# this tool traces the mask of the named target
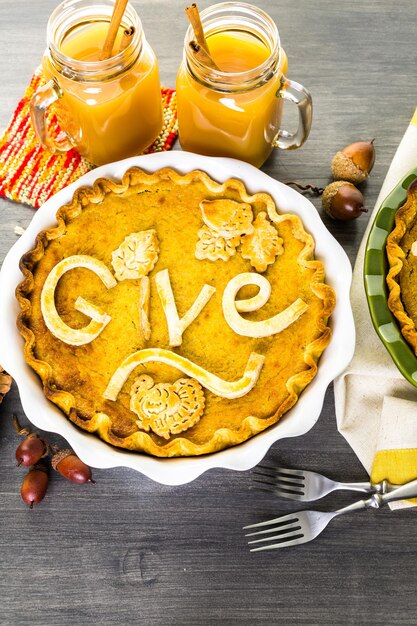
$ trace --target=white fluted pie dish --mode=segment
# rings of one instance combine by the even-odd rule
[[[350,363],[354,348],[354,325],[349,299],[351,268],[347,255],[325,227],[311,202],[292,189],[278,182],[252,166],[232,159],[211,158],[183,152],[166,152],[133,158],[100,167],[85,175],[76,182],[59,192],[38,210],[28,228],[8,253],[0,272],[0,325],[1,331],[0,362],[17,382],[24,411],[29,419],[39,428],[61,434],[85,462],[94,467],[102,468],[120,466],[130,467],[161,483],[174,485],[189,482],[210,468],[221,467],[237,470],[246,470],[257,464],[276,440],[303,435],[314,425],[320,415],[327,386]],[[127,169],[134,166],[152,173],[164,167],[170,167],[183,174],[195,169],[201,169],[218,182],[233,178],[241,179],[250,193],[265,191],[271,195],[281,212],[297,214],[315,241],[315,256],[324,263],[326,270],[326,282],[336,291],[337,303],[330,320],[333,336],[320,361],[317,375],[303,392],[294,407],[274,426],[239,445],[216,453],[188,458],[163,459],[125,451],[112,446],[73,425],[57,407],[45,398],[40,380],[25,361],[23,354],[23,340],[16,327],[16,319],[19,309],[15,296],[15,288],[23,278],[18,266],[21,256],[32,247],[38,231],[55,226],[55,213],[60,206],[70,201],[76,188],[91,185],[97,178],[104,177],[120,180]]]

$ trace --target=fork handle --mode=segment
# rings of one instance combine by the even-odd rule
[[[406,484],[402,485],[395,489],[390,492],[380,496],[382,503],[382,505],[390,502],[417,497],[417,479]]]
[[[388,480],[384,480],[378,483],[366,482],[338,483],[338,489],[343,490],[356,491],[360,492],[373,493],[383,494],[388,493],[399,487],[399,485],[392,485]]]
[[[343,482],[345,483],[337,483],[337,490],[345,490],[370,493],[374,491],[374,486],[369,482],[355,482],[349,483]]]
[[[335,512],[338,515],[360,510],[372,508],[380,508],[386,504],[395,501],[417,497],[417,479],[406,484],[393,489],[387,493],[373,493],[371,497],[365,500],[360,500]]]

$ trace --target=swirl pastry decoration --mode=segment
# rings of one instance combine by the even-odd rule
[[[137,378],[133,384],[130,393],[131,399],[130,408],[139,418],[136,425],[147,432],[151,431],[168,440],[171,434],[177,434],[189,429],[199,421],[204,412],[205,401],[204,392],[200,384],[194,378],[180,378],[174,384],[164,383],[155,384],[152,378],[146,374]]]
[[[102,397],[106,399],[115,401],[125,382],[131,373],[137,366],[149,362],[161,362],[176,368],[192,378],[196,379],[201,385],[216,395],[229,399],[239,398],[247,394],[255,385],[258,379],[265,360],[264,356],[254,352],[250,354],[243,376],[237,381],[229,382],[220,378],[182,356],[165,349],[150,348],[138,351],[128,356],[114,373]]]

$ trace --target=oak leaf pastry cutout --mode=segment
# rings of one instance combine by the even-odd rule
[[[221,260],[226,261],[236,254],[236,248],[240,243],[242,234],[253,232],[253,214],[251,205],[225,198],[211,200],[204,200],[199,204],[205,226],[198,231],[198,240],[196,247],[195,255],[198,260],[207,259],[211,261]]]
[[[148,433],[150,429],[164,439],[169,439],[171,434],[177,434],[189,429],[199,421],[204,412],[205,402],[204,392],[199,382],[192,378],[182,378],[173,383],[161,383],[155,384],[152,377],[146,374],[137,378],[131,388],[130,394],[131,398],[130,405],[131,410],[138,416],[137,425]]]
[[[253,232],[252,220],[253,222],[253,215],[252,208],[250,204],[235,201],[227,198],[213,200],[204,200],[200,203],[200,207],[204,223],[208,226],[211,231],[226,239],[231,239],[235,237]]]
[[[198,232],[199,239],[196,245],[195,256],[198,260],[206,260],[214,261],[221,260],[226,261],[236,254],[236,249],[240,242],[240,236],[238,236],[228,239],[218,235],[209,228],[203,226]]]
[[[283,239],[279,237],[276,229],[268,221],[265,212],[260,212],[253,223],[254,229],[252,233],[245,235],[242,239],[241,254],[244,259],[248,259],[257,272],[265,272],[268,265],[273,264],[277,256],[283,254]]]
[[[137,232],[127,235],[124,240],[117,249],[112,252],[112,265],[114,269],[117,280],[136,279],[146,276],[152,271],[158,259],[159,249],[159,243],[156,231],[153,229]]]

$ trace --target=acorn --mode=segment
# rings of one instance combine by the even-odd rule
[[[36,464],[31,468],[22,481],[21,492],[21,496],[24,502],[32,509],[34,505],[40,503],[43,499],[46,493],[49,481],[46,467],[42,464]]]
[[[18,446],[15,454],[18,467],[21,465],[28,466],[35,465],[39,460],[47,455],[49,451],[47,443],[36,433],[31,433],[30,428],[22,428],[18,420],[17,416],[13,413],[13,421],[16,432],[20,435],[26,437]]]
[[[40,459],[48,454],[48,446],[44,440],[36,433],[31,433],[30,428],[22,428],[18,420],[17,416],[13,413],[13,421],[16,432],[20,435],[26,437],[19,445],[16,450],[15,457],[16,457],[17,465],[31,466],[36,464]]]
[[[41,458],[47,454],[47,447],[44,440],[40,438],[37,434],[30,434],[20,444],[17,448],[15,453],[17,464],[18,465],[30,466],[36,464]]]
[[[81,484],[89,482],[95,484],[95,482],[92,478],[91,468],[87,465],[70,449],[62,449],[55,452],[51,460],[52,467],[68,480],[74,483]]]
[[[373,167],[375,159],[375,149],[373,144],[374,140],[366,142],[362,141],[353,143],[347,146],[342,150],[336,153],[332,161],[331,168],[334,180],[343,180],[358,184],[362,182],[367,178]]]
[[[360,216],[362,212],[368,211],[364,206],[364,199],[362,194],[352,183],[345,181],[335,181],[327,186],[324,190],[322,196],[322,205],[326,213],[334,219],[344,221],[352,220]]]

